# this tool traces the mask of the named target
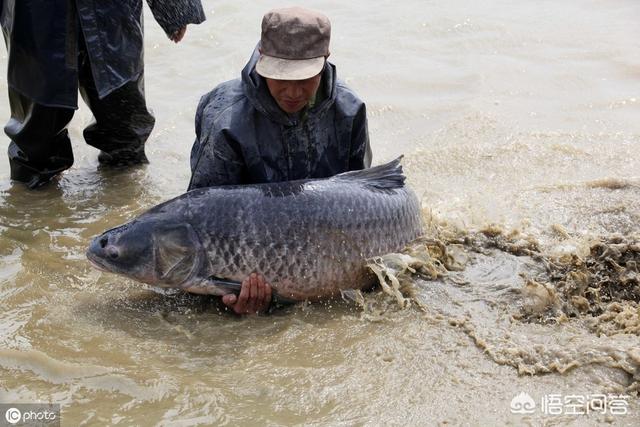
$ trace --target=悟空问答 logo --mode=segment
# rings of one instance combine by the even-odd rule
[[[522,392],[517,395],[511,400],[510,407],[511,413],[518,414],[530,414],[534,413],[536,408],[536,404],[532,397],[528,393]]]

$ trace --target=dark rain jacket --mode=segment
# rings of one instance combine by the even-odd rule
[[[270,94],[265,81],[254,69],[259,56],[257,48],[242,72],[242,78],[223,83],[202,98],[197,109],[195,122],[196,140],[191,153],[192,177],[188,189],[217,185],[261,183],[328,177],[345,171],[362,169],[370,166],[371,158],[365,105],[352,90],[336,78],[336,67],[327,61],[323,72],[316,103],[298,117],[289,115],[280,109]]]
[[[8,72],[8,83],[11,88],[40,104],[53,107],[77,107],[78,82],[77,51],[77,30],[82,29],[97,90],[101,98],[139,76],[143,69],[143,31],[142,0],[0,0],[0,21],[9,53]],[[147,0],[155,18],[166,33],[170,35],[180,28],[191,23],[201,23],[205,19],[200,0]]]

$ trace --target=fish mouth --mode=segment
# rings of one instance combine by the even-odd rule
[[[115,272],[111,269],[109,267],[103,260],[95,255],[90,251],[86,251],[86,256],[90,264],[95,268],[101,271],[106,272],[112,273]]]
[[[150,275],[143,277],[134,277],[110,265],[100,257],[88,250],[86,253],[86,257],[91,265],[98,270],[103,272],[120,275],[129,278],[136,280],[151,286],[160,287],[171,287],[169,286],[164,286],[157,281],[154,277]]]

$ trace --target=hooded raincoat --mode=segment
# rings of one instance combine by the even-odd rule
[[[100,99],[139,76],[143,69],[143,33],[142,0],[0,0],[0,21],[9,53],[8,74],[9,87],[43,106],[77,108],[78,80],[78,39],[76,35],[79,28],[83,33],[95,83]],[[178,29],[190,23],[201,23],[206,19],[199,0],[147,0],[155,18],[167,34],[172,34]]]
[[[201,98],[195,118],[196,139],[191,152],[191,166],[192,174],[189,189],[217,185],[262,183],[327,177],[340,173],[369,167],[371,163],[371,151],[369,142],[365,104],[343,83],[337,79],[335,65],[326,62],[315,103],[296,115],[289,115],[280,109],[268,90],[266,82],[254,69],[259,56],[257,47],[243,71],[241,78],[225,82]]]

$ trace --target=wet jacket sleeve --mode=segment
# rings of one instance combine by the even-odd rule
[[[200,0],[147,0],[149,6],[156,20],[167,35],[171,35],[181,28],[189,24],[198,24],[203,22],[206,18]]]
[[[223,185],[242,184],[245,173],[245,163],[239,151],[237,142],[229,135],[227,131],[218,127],[213,119],[207,115],[206,108],[209,101],[209,97],[203,97],[197,109],[195,122],[196,138],[191,153],[191,170],[192,174],[188,190],[204,187]]]
[[[352,135],[351,148],[349,156],[349,170],[359,170],[369,168],[372,162],[372,151],[370,145],[366,112],[366,107],[364,102],[360,107],[354,121]]]

